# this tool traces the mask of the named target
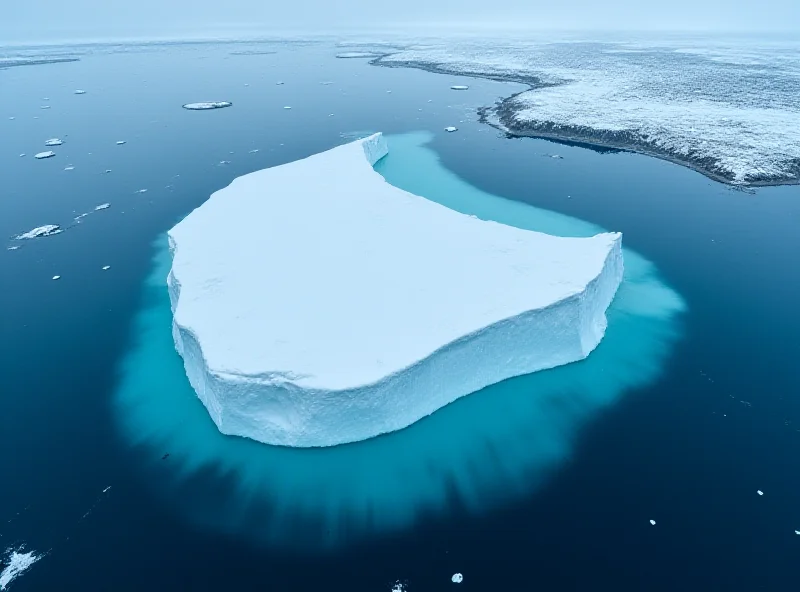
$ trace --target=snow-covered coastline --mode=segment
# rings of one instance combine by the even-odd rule
[[[390,185],[371,167],[389,150],[381,134],[375,135],[293,163],[245,175],[217,193],[168,232],[173,260],[168,283],[174,319],[173,336],[192,386],[221,432],[272,444],[303,447],[327,446],[362,440],[408,426],[454,400],[507,378],[583,359],[598,345],[606,328],[605,312],[622,278],[621,235],[612,232],[589,238],[559,238],[469,217]]]
[[[720,182],[741,186],[800,184],[800,128],[795,124],[800,116],[800,62],[796,46],[771,45],[670,39],[662,43],[582,42],[563,43],[503,42],[455,42],[422,48],[411,47],[372,61],[373,65],[416,68],[442,74],[479,77],[525,84],[531,87],[482,110],[482,120],[510,135],[537,137],[572,143],[637,152],[684,165]]]

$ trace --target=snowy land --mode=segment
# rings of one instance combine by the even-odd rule
[[[408,48],[374,60],[375,65],[419,68],[439,73],[465,75],[520,82],[530,85],[532,89],[508,98],[483,111],[484,120],[512,135],[526,135],[643,152],[689,166],[719,181],[743,186],[800,183],[800,42],[714,41],[676,38],[662,42],[547,42],[464,40]]]
[[[358,441],[403,428],[457,399],[504,379],[585,359],[605,334],[607,309],[621,281],[623,268],[620,234],[606,233],[587,238],[562,238],[477,219],[390,185],[372,166],[389,151],[383,135],[377,134],[302,160],[244,175],[216,193],[168,232],[173,263],[167,280],[173,314],[173,336],[191,384],[221,432],[272,444],[303,447],[326,446]]]

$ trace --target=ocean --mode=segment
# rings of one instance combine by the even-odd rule
[[[800,186],[732,188],[677,164],[627,152],[597,150],[532,138],[510,139],[478,120],[477,109],[526,88],[521,84],[371,65],[365,60],[334,57],[349,48],[311,42],[161,43],[8,49],[15,59],[76,58],[68,62],[0,68],[0,235],[7,239],[0,257],[0,365],[0,573],[29,551],[37,560],[5,584],[9,590],[345,590],[349,592],[402,590],[794,590],[800,541],[799,475],[800,421],[798,350],[800,283]],[[329,450],[288,450],[220,436],[187,385],[170,335],[164,232],[236,176],[301,158],[376,131],[389,135],[390,155],[375,167],[388,181],[465,213],[546,232],[580,236],[601,230],[622,231],[628,275],[610,311],[607,337],[586,361],[502,383],[466,397],[399,433]],[[60,224],[62,233],[27,241],[12,238],[44,224]],[[232,101],[232,107],[199,113],[180,108],[195,101]],[[52,149],[57,156],[37,161],[32,154]]]

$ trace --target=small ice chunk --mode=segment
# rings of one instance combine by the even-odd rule
[[[232,103],[227,101],[218,101],[214,102],[201,102],[184,104],[182,108],[189,110],[210,110],[223,108],[232,106]]]
[[[277,80],[276,85],[284,85],[284,82],[282,81],[278,81]]]
[[[50,224],[37,227],[25,233],[19,235],[14,238],[17,240],[31,239],[53,235],[62,232],[62,230],[59,225]]]
[[[760,496],[763,496],[763,491],[759,490],[757,490],[757,494]]]
[[[52,151],[44,151],[46,152],[41,152],[34,155],[35,160],[36,159],[44,159],[48,158],[53,157],[57,154],[56,153]]]
[[[563,157],[559,155],[555,154],[550,156],[552,157],[550,158],[557,159],[563,159]]]
[[[284,106],[284,109],[288,109],[286,110],[293,108],[290,106]]]
[[[795,530],[795,534],[798,535],[800,535],[800,530]]]
[[[74,91],[74,94],[79,95],[87,94],[86,93],[86,91],[81,89],[79,89]]]
[[[105,174],[111,173],[113,171],[110,169],[106,169],[105,172]]]
[[[97,211],[107,209],[110,207],[110,203],[104,203],[95,207],[94,210]]]
[[[104,271],[110,269],[110,266],[108,265],[106,265],[102,267],[102,271],[103,269]]]
[[[54,275],[52,278],[52,280],[56,280],[60,279],[61,276],[59,275]]]
[[[121,141],[116,141],[116,145],[122,145],[126,144],[126,141],[124,140],[119,140]]]
[[[253,154],[259,152],[259,149],[253,149],[248,152],[251,154]]]
[[[107,486],[107,487],[103,489],[102,493],[107,493],[111,488],[111,486]],[[106,269],[109,267],[107,266],[102,269]]]
[[[75,167],[72,165],[67,165],[64,169],[65,171],[69,171],[74,170]]]
[[[219,165],[225,165],[230,164],[231,161],[225,160],[221,160],[219,163]]]
[[[7,250],[11,251],[19,249],[19,246],[17,245],[13,246],[11,246],[7,247]]]
[[[388,93],[392,93],[392,91],[390,90],[385,91]]]
[[[48,139],[45,143],[45,146],[59,146],[63,144],[62,140],[58,138],[50,138],[52,139]]]
[[[656,521],[651,519],[650,521],[649,521],[652,526],[656,525]]]
[[[452,85],[450,88],[453,90],[468,90],[469,88],[469,86],[465,85]]]
[[[446,130],[444,131],[451,133],[457,131],[458,128],[457,128],[453,126],[449,126],[443,129]]]
[[[44,105],[39,108],[43,109],[50,109],[50,106],[48,105]]]
[[[454,583],[461,583],[463,580],[463,575],[460,573],[456,573],[451,577],[451,581]]]
[[[22,153],[18,156],[23,157],[27,156],[26,155],[25,153]]]
[[[136,191],[136,193],[142,194],[147,192],[148,190],[145,188],[144,188]]]
[[[15,120],[15,117],[14,116],[10,116],[9,119],[10,120]]]

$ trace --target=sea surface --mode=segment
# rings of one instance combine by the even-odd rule
[[[676,164],[632,153],[599,151],[534,139],[509,139],[478,121],[477,109],[526,88],[522,85],[406,69],[373,67],[364,59],[337,59],[335,54],[355,48],[324,43],[166,43],[3,49],[4,57],[36,64],[0,68],[0,278],[0,571],[9,590],[320,590],[365,591],[512,590],[795,591],[800,548],[800,365],[800,313],[800,186],[733,189]],[[627,277],[611,309],[607,337],[586,361],[501,383],[463,399],[401,432],[351,446],[312,452],[273,448],[218,434],[187,384],[170,338],[164,232],[236,176],[301,158],[376,131],[389,135],[390,155],[375,167],[389,182],[465,213],[554,234],[586,235],[603,229],[623,232]],[[12,238],[43,224],[59,224],[64,232],[30,241]],[[196,101],[232,101],[231,108],[196,113],[180,107]],[[37,161],[32,154],[52,149],[57,156]]]

